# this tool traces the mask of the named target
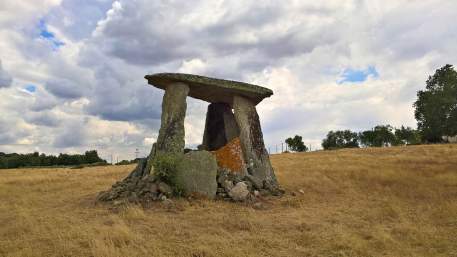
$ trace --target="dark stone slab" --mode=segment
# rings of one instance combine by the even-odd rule
[[[270,97],[273,93],[270,89],[247,83],[227,80],[219,79],[196,75],[179,73],[157,73],[159,74],[147,75],[145,76],[149,84],[161,89],[165,89],[166,86],[174,82],[183,82],[190,86],[189,96],[212,103],[223,102],[231,105],[233,102],[233,97],[237,95],[245,97],[251,100],[256,105],[266,97]]]
[[[211,103],[208,108],[204,133],[202,147],[202,149],[206,150],[211,151],[217,150],[225,145],[231,140],[239,136],[239,129],[236,123],[231,107],[226,103]]]

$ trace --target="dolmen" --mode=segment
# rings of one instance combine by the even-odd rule
[[[237,201],[246,201],[267,195],[280,195],[284,192],[279,186],[265,147],[259,118],[256,107],[264,98],[269,97],[274,93],[270,89],[246,83],[181,73],[159,73],[145,76],[149,84],[165,91],[162,104],[161,124],[157,141],[153,146],[148,157],[140,160],[137,166],[125,179],[114,184],[111,189],[100,193],[98,199],[102,201],[110,201],[125,199],[132,202],[162,200],[175,196],[216,198]],[[185,149],[185,130],[184,125],[187,106],[187,96],[209,102],[202,144],[198,146],[198,150]]]

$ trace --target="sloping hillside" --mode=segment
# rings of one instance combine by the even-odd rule
[[[32,169],[0,170],[0,256],[229,256],[457,256],[457,144],[424,146],[345,150],[296,154],[273,155],[272,160],[279,180],[288,193],[284,197],[267,199],[259,210],[248,206],[226,202],[199,200],[175,200],[173,205],[158,204],[146,209],[135,206],[114,208],[94,203],[96,193],[107,188],[116,181],[126,176],[133,166],[95,167],[78,170],[64,169]]]

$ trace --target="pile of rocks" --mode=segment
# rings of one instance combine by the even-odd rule
[[[272,192],[265,190],[262,181],[257,180],[255,177],[249,175],[243,176],[238,173],[231,172],[230,170],[224,169],[218,169],[217,179],[217,183],[218,187],[217,189],[216,198],[225,200],[238,201],[247,201],[252,202],[256,201],[258,197],[265,195],[271,195]],[[284,192],[276,191],[272,191],[278,193],[275,195],[280,195]]]
[[[164,201],[165,200],[173,195],[173,189],[166,183],[162,181],[159,181],[151,176],[146,176],[141,178],[137,177],[128,177],[122,181],[119,181],[114,184],[110,190],[100,192],[97,198],[100,201],[105,201],[126,200],[130,202],[147,202],[160,200]]]

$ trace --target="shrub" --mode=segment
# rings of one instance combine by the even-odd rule
[[[170,185],[174,185],[173,180],[175,173],[176,175],[177,166],[179,159],[180,158],[176,155],[172,154],[165,154],[161,153],[163,154],[157,154],[154,159],[153,163],[154,171],[154,175],[160,180]]]

